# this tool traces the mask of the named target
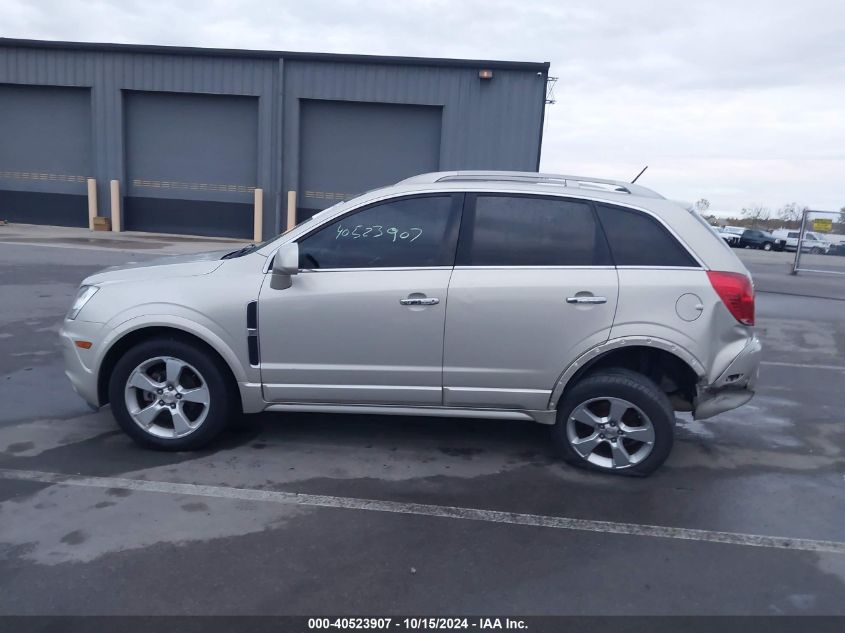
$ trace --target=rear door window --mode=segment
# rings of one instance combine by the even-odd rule
[[[601,224],[607,236],[614,262],[618,266],[669,267],[700,267],[695,260],[686,249],[662,224],[648,214],[631,209],[598,203],[596,207]]]
[[[586,202],[554,197],[544,197],[525,195],[467,194],[467,207],[458,250],[457,264],[472,266],[582,266],[611,265],[606,241],[590,204]]]

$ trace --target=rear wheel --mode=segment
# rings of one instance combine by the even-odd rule
[[[137,442],[144,446],[164,450],[193,450],[204,446],[221,432],[234,412],[233,388],[219,360],[205,350],[178,339],[150,339],[130,349],[116,364],[109,383],[109,395],[113,413],[120,427]]]
[[[615,369],[589,376],[577,384],[565,394],[559,405],[556,424],[552,427],[554,437],[566,461],[575,466],[616,474],[631,475],[647,475],[659,467],[669,455],[673,442],[674,412],[666,395],[647,376],[623,369]]]

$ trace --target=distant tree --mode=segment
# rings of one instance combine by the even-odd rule
[[[777,217],[784,222],[796,222],[801,219],[803,212],[806,207],[800,206],[797,203],[793,202],[782,206],[777,212]]]
[[[699,213],[703,215],[711,206],[709,200],[704,198],[700,198],[694,205],[695,209]]]
[[[768,208],[761,205],[755,205],[753,206],[743,208],[741,212],[742,216],[751,223],[751,226],[755,226],[759,223],[764,222],[770,218],[770,211]]]

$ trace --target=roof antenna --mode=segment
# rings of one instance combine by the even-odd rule
[[[636,182],[648,168],[647,164],[637,175],[631,182],[631,184],[637,183]]]

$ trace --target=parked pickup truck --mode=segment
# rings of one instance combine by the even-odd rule
[[[725,227],[718,227],[717,230],[718,233],[726,243],[733,247],[737,247],[740,237],[745,230],[743,227],[723,226]]]
[[[731,247],[738,248],[754,248],[768,251],[773,250],[782,251],[786,246],[786,239],[777,237],[767,232],[754,229],[748,229],[741,227],[726,226],[718,229],[719,233],[722,237]]]
[[[827,254],[831,248],[831,243],[815,232],[806,231],[801,251],[819,254]],[[799,230],[793,230],[781,229],[773,232],[774,237],[785,240],[785,250],[792,251],[797,250],[800,232]]]

